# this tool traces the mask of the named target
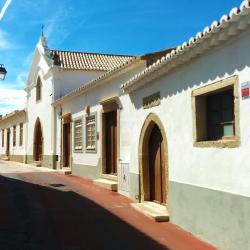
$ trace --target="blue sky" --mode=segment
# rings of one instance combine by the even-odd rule
[[[0,115],[25,107],[25,94],[24,89],[35,46],[41,33],[41,25],[45,25],[44,32],[48,39],[49,48],[54,49],[93,52],[126,54],[137,55],[179,45],[212,23],[212,21],[217,20],[224,14],[229,12],[233,7],[237,7],[241,4],[242,0],[205,0],[201,1],[179,0],[128,0],[124,1],[112,0],[38,0],[0,0],[0,63],[4,64],[8,71],[6,80],[0,82]]]

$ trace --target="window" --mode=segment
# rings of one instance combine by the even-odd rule
[[[4,138],[5,140],[4,135],[4,129],[2,129],[2,147],[4,147]]]
[[[238,77],[234,76],[218,82],[206,86],[193,91],[192,95],[194,124],[194,145],[196,146],[235,147],[239,146],[239,111],[238,88]]]
[[[36,102],[40,101],[41,99],[41,80],[39,76],[37,81],[36,88]]]
[[[93,115],[86,116],[86,150],[89,151],[95,151],[96,149],[96,116],[95,114]]]
[[[207,111],[207,139],[210,140],[216,140],[229,138],[234,136],[235,135],[234,128],[234,108],[233,101],[234,103],[233,89],[229,90],[227,90],[217,94],[210,95],[206,97]]]
[[[23,123],[20,123],[20,129],[19,133],[20,131],[19,136],[19,146],[22,146],[23,144]]]
[[[74,121],[74,150],[77,151],[81,151],[82,149],[82,119],[78,119]]]
[[[16,145],[16,126],[13,126],[13,147],[17,146]]]

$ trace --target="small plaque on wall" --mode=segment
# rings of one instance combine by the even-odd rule
[[[160,92],[157,92],[149,96],[144,97],[143,100],[143,108],[146,109],[152,108],[152,107],[160,105]]]
[[[249,99],[250,95],[250,82],[245,82],[241,84],[241,92],[242,100],[247,99]]]

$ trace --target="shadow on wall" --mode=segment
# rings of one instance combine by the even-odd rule
[[[250,67],[250,54],[245,52],[250,50],[250,32],[244,32],[239,39],[239,36],[230,39],[230,43],[225,43],[207,52],[187,63],[172,70],[168,73],[149,83],[146,88],[140,89],[140,92],[136,91],[130,94],[130,98],[136,109],[140,109],[142,106],[142,98],[160,90],[162,99],[176,95],[189,89],[198,88],[203,83],[212,82],[216,82],[218,78],[225,78],[238,73],[238,72]],[[167,68],[167,65],[163,66]],[[156,81],[158,84],[154,84]]]
[[[138,250],[143,249],[157,250],[166,249],[162,246],[103,208],[88,199],[70,191],[59,191],[59,190],[28,183],[18,180],[0,176],[0,249],[6,249],[10,250],[15,249],[36,250],[45,249],[43,250],[58,249],[62,250],[109,249],[107,250],[117,249],[121,250],[134,249]]]

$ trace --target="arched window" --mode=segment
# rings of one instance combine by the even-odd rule
[[[41,100],[41,80],[39,76],[37,81],[36,88],[36,100],[37,102]]]

